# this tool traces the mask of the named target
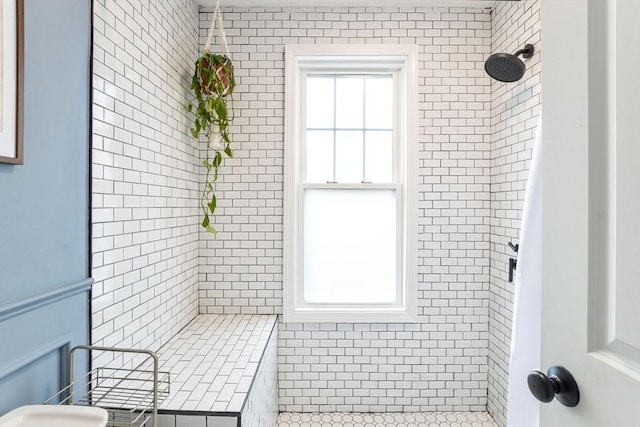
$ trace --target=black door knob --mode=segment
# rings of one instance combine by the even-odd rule
[[[580,398],[579,390],[575,380],[568,370],[561,366],[553,366],[548,369],[546,376],[543,372],[537,370],[531,371],[528,376],[527,380],[529,389],[535,398],[542,402],[550,402],[555,398],[562,404],[569,407],[574,407],[578,405]]]

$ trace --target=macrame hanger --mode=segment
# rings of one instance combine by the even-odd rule
[[[211,45],[212,40],[216,25],[216,19],[218,22],[218,30],[222,46],[223,46],[226,57],[230,58],[229,50],[227,42],[226,35],[223,24],[222,18],[222,14],[219,7],[220,3],[220,0],[217,0],[216,6],[214,11],[214,15],[212,20],[204,50],[208,51]]]

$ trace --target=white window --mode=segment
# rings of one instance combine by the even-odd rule
[[[417,293],[417,93],[417,54],[414,46],[307,46],[299,45],[286,48],[285,214],[284,265],[284,321],[371,322],[405,322],[415,320]]]

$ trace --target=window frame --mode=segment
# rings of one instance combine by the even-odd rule
[[[418,125],[417,116],[418,106],[417,45],[290,45],[285,47],[285,133],[283,277],[283,321],[291,322],[417,322],[417,261],[418,229],[417,225]],[[303,199],[305,188],[354,189],[363,190],[395,189],[396,198],[398,255],[397,264],[399,280],[396,284],[396,293],[401,295],[394,304],[329,304],[307,303],[300,300],[304,290],[302,266],[303,222]],[[307,183],[303,179],[306,158],[304,136],[306,125],[303,121],[306,106],[305,83],[307,73],[324,73],[333,74],[382,73],[395,74],[394,103],[399,110],[395,116],[393,140],[394,159],[392,183]]]

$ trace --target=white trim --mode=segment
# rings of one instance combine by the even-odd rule
[[[405,309],[385,310],[379,308],[368,310],[364,309],[358,310],[353,309],[340,311],[336,310],[324,310],[320,309],[306,310],[298,308],[297,310],[283,314],[283,323],[298,323],[302,322],[321,323],[335,322],[352,323],[415,323],[419,321]]]
[[[295,182],[298,175],[300,166],[298,160],[300,147],[291,140],[293,136],[299,134],[300,124],[297,119],[297,115],[301,108],[300,99],[296,96],[301,90],[301,79],[298,70],[297,56],[295,51],[289,47],[285,47],[285,97],[284,101],[285,119],[284,169],[283,228],[283,311],[287,319],[294,312],[293,308],[298,298],[297,286],[292,286],[291,281],[298,276],[298,269],[294,258],[298,251],[298,243],[294,230],[298,229],[298,216],[296,212],[299,197],[295,189]]]
[[[416,45],[408,56],[404,69],[407,74],[405,77],[404,98],[407,102],[398,105],[406,106],[407,111],[401,112],[399,116],[404,118],[407,122],[398,127],[399,132],[406,132],[406,135],[400,135],[400,139],[407,142],[399,145],[407,149],[406,153],[401,152],[399,158],[405,163],[403,168],[404,176],[402,180],[404,187],[402,192],[404,209],[404,217],[402,222],[405,226],[404,235],[404,256],[403,265],[405,292],[407,314],[417,320],[417,306],[418,292],[417,288],[418,276],[418,217],[419,213],[418,206],[418,171],[419,167],[418,156],[418,126],[419,94],[418,63],[418,49]]]
[[[427,8],[439,7],[489,8],[493,8],[498,0],[395,0],[392,2],[386,0],[284,0],[221,0],[221,7],[245,8],[248,7],[296,7],[300,8],[319,7],[415,7]],[[197,4],[204,8],[214,8],[217,0],[197,0]]]
[[[304,189],[329,189],[352,190],[393,190],[400,191],[400,186],[396,183],[300,183],[299,185]]]
[[[414,45],[293,45],[285,47],[285,141],[284,194],[283,301],[283,322],[417,322],[417,270],[418,230],[417,226],[418,210],[417,204],[418,154],[418,48]],[[397,145],[401,148],[396,159],[404,175],[393,178],[400,181],[393,184],[297,184],[300,174],[302,147],[297,143],[302,130],[300,118],[303,107],[300,94],[303,86],[303,71],[342,57],[350,67],[372,70],[372,62],[380,64],[380,58],[389,62],[381,67],[398,72],[399,95],[403,101],[398,115],[404,121],[397,126],[398,140],[406,142]],[[396,304],[378,305],[325,305],[301,304],[299,280],[301,262],[299,256],[301,244],[298,231],[301,226],[302,192],[306,188],[378,189],[383,188],[395,189],[398,197],[400,236],[399,242],[402,297]],[[332,63],[328,69],[340,70],[346,67]]]

